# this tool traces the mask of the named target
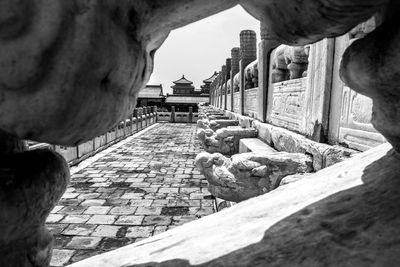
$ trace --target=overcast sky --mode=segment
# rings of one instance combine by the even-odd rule
[[[260,26],[259,22],[240,7],[236,7],[178,29],[171,32],[169,36],[160,49],[156,52],[154,70],[152,75],[148,84],[163,84],[164,94],[172,92],[171,86],[173,81],[180,79],[184,73],[187,79],[191,80],[196,88],[200,88],[203,80],[210,77],[214,71],[220,71],[221,67],[230,56],[230,51],[232,47],[239,46],[239,34],[241,30],[249,29],[254,30],[257,34],[257,43],[260,39]]]

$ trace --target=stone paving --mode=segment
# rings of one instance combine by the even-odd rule
[[[142,132],[139,136],[120,146],[115,145],[115,149],[95,161],[71,176],[71,184],[48,218],[47,225],[55,238],[55,242],[51,266],[64,266],[76,261],[123,246],[164,231],[214,212],[214,199],[207,190],[207,182],[194,166],[194,158],[201,150],[200,144],[195,138],[196,124],[179,124],[161,123],[146,131]]]

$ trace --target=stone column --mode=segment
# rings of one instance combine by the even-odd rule
[[[271,53],[279,44],[276,40],[269,35],[268,31],[267,24],[261,22],[261,40],[258,47],[259,47],[258,66],[259,83],[257,101],[258,101],[257,106],[258,106],[257,119],[263,122],[267,122],[267,111],[269,106],[272,107],[272,93],[271,66]],[[271,92],[269,92],[269,88],[271,88]]]
[[[234,86],[233,88],[234,81],[234,77],[239,71],[240,50],[240,49],[241,48],[235,47],[231,49],[231,101],[231,110],[233,113],[234,109]]]
[[[240,114],[244,116],[245,93],[245,75],[244,70],[246,66],[257,58],[257,48],[256,33],[251,30],[244,30],[240,32],[240,60],[239,64],[240,80]]]
[[[224,99],[225,99],[224,104],[224,110],[227,110],[227,105],[228,97],[227,99],[228,89],[228,80],[230,79],[231,65],[231,59],[229,58],[226,59],[226,65],[225,63],[226,68],[225,77],[225,89],[224,87],[225,92]],[[230,99],[229,100],[230,102]]]
[[[221,83],[220,81],[221,87],[221,104],[220,108],[222,109],[226,109],[226,90],[225,86],[226,80],[226,65],[223,65],[221,68]]]
[[[68,164],[62,156],[55,152],[48,149],[40,149],[28,151],[24,142],[7,133],[0,131],[0,223],[0,266],[8,267],[21,266],[49,266],[52,252],[53,239],[45,225],[46,219],[65,191],[70,177]]]

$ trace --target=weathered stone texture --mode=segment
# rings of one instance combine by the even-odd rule
[[[197,124],[198,128],[205,129],[210,129],[214,131],[218,130],[219,129],[231,126],[237,126],[239,125],[239,121],[235,120],[215,120],[201,119],[197,121]]]
[[[297,173],[303,173],[312,171],[312,162],[309,156],[298,153],[274,152],[255,152],[243,153],[234,155],[229,159],[218,153],[214,154],[209,154],[204,152],[199,154],[196,158],[196,166],[205,176],[209,183],[209,190],[214,196],[230,201],[239,202],[267,192],[278,187],[283,177]]]
[[[0,249],[1,253],[0,262],[0,266],[8,267],[21,266],[48,266],[52,253],[53,239],[44,224],[47,217],[65,191],[69,178],[69,171],[67,163],[60,155],[48,150],[35,150],[9,154],[1,159],[0,190]]]
[[[258,131],[258,137],[277,150],[294,153],[302,153],[312,155],[313,167],[315,171],[316,171],[339,162],[349,157],[356,152],[337,146],[331,146],[326,144],[318,143],[308,139],[301,135],[297,134],[285,129],[268,124],[254,121],[253,125]]]

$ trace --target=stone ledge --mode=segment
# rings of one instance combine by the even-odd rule
[[[230,208],[125,247],[70,265],[70,267],[171,266],[189,266],[200,264],[207,266],[281,266],[367,266],[393,266],[398,264],[399,243],[394,241],[399,235],[400,212],[398,207],[400,182],[397,176],[400,172],[399,156],[392,152],[390,144],[384,144],[378,147],[357,155],[352,158],[320,171],[301,180],[278,188],[266,194],[240,203]],[[381,253],[384,247],[386,253]]]
[[[244,138],[239,141],[239,153],[254,152],[275,152],[277,151],[261,140],[257,138]]]
[[[305,153],[313,156],[313,166],[315,171],[317,171],[330,166],[352,156],[356,151],[338,146],[333,146],[313,141],[301,135],[286,129],[266,123],[262,123],[258,121],[253,121],[253,127],[258,130],[258,138],[262,140],[272,147],[279,151],[283,151],[293,153]]]

